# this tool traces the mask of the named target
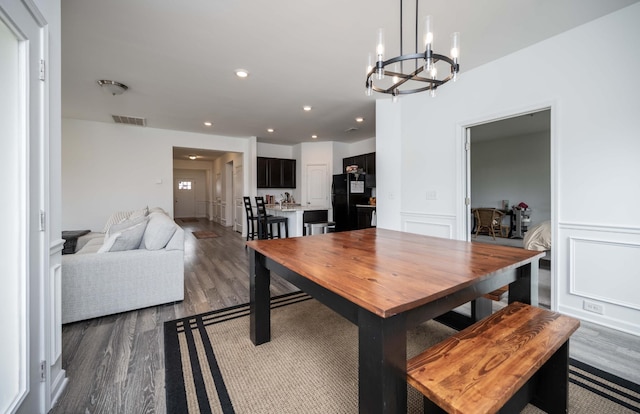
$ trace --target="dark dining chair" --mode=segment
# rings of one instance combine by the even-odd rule
[[[270,216],[266,214],[266,209],[263,197],[255,197],[258,216],[258,239],[274,239],[273,226],[275,223],[277,227],[277,237],[282,239],[281,230],[281,224],[284,223],[285,231],[285,237],[288,237],[288,219],[285,217]]]

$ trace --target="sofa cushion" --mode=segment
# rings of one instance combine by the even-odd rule
[[[90,239],[84,243],[82,248],[78,249],[75,254],[77,255],[86,254],[97,253],[99,249],[103,246],[105,237],[103,233],[94,233],[102,236],[95,237]]]
[[[140,248],[145,248],[148,250],[158,250],[165,247],[177,229],[177,226],[171,218],[164,214],[159,212],[154,212],[148,215],[149,219]]]
[[[100,253],[122,251],[138,249],[140,245],[148,222],[145,219],[144,221],[107,236],[103,245],[97,252]]]
[[[148,219],[146,216],[140,216],[136,217],[131,217],[123,221],[111,225],[109,230],[106,234],[106,238],[113,234],[121,232],[124,230],[134,226],[143,222],[147,223]]]

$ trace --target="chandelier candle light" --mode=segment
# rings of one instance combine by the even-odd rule
[[[426,16],[424,23],[424,33],[423,38],[424,52],[418,52],[418,0],[415,3],[415,53],[403,54],[403,1],[400,0],[400,55],[384,61],[385,46],[384,41],[384,29],[379,29],[377,37],[376,52],[376,61],[372,63],[372,55],[369,54],[366,83],[366,96],[371,96],[373,91],[393,95],[394,102],[399,95],[428,91],[433,98],[437,88],[450,80],[455,81],[459,71],[460,35],[457,31],[451,35],[451,46],[450,57],[439,54],[433,52],[433,26],[431,16]],[[438,66],[448,70],[446,77],[438,79]],[[382,86],[385,76],[392,78],[390,84],[388,80],[386,86]],[[405,64],[414,68],[405,72],[404,68]],[[415,63],[411,66],[410,61]]]

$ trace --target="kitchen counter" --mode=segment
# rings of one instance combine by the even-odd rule
[[[327,210],[327,207],[309,206],[303,206],[299,204],[283,204],[282,208],[277,204],[268,204],[264,206],[269,210],[288,211],[300,211],[323,210]]]
[[[265,205],[268,214],[278,217],[286,217],[288,220],[288,225],[289,237],[298,237],[303,236],[303,226],[304,212],[307,211],[319,211],[317,210],[328,211],[327,207],[294,205],[284,205],[283,208],[276,204]]]
[[[356,204],[356,207],[359,208],[376,208],[376,205],[362,204]]]

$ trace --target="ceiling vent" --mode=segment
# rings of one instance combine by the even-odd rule
[[[347,133],[353,132],[358,130],[359,129],[355,127],[351,127],[347,129],[344,131]]]
[[[112,115],[112,117],[115,123],[119,124],[123,124],[139,126],[146,126],[146,120],[145,118],[141,118],[124,116],[116,115]]]

